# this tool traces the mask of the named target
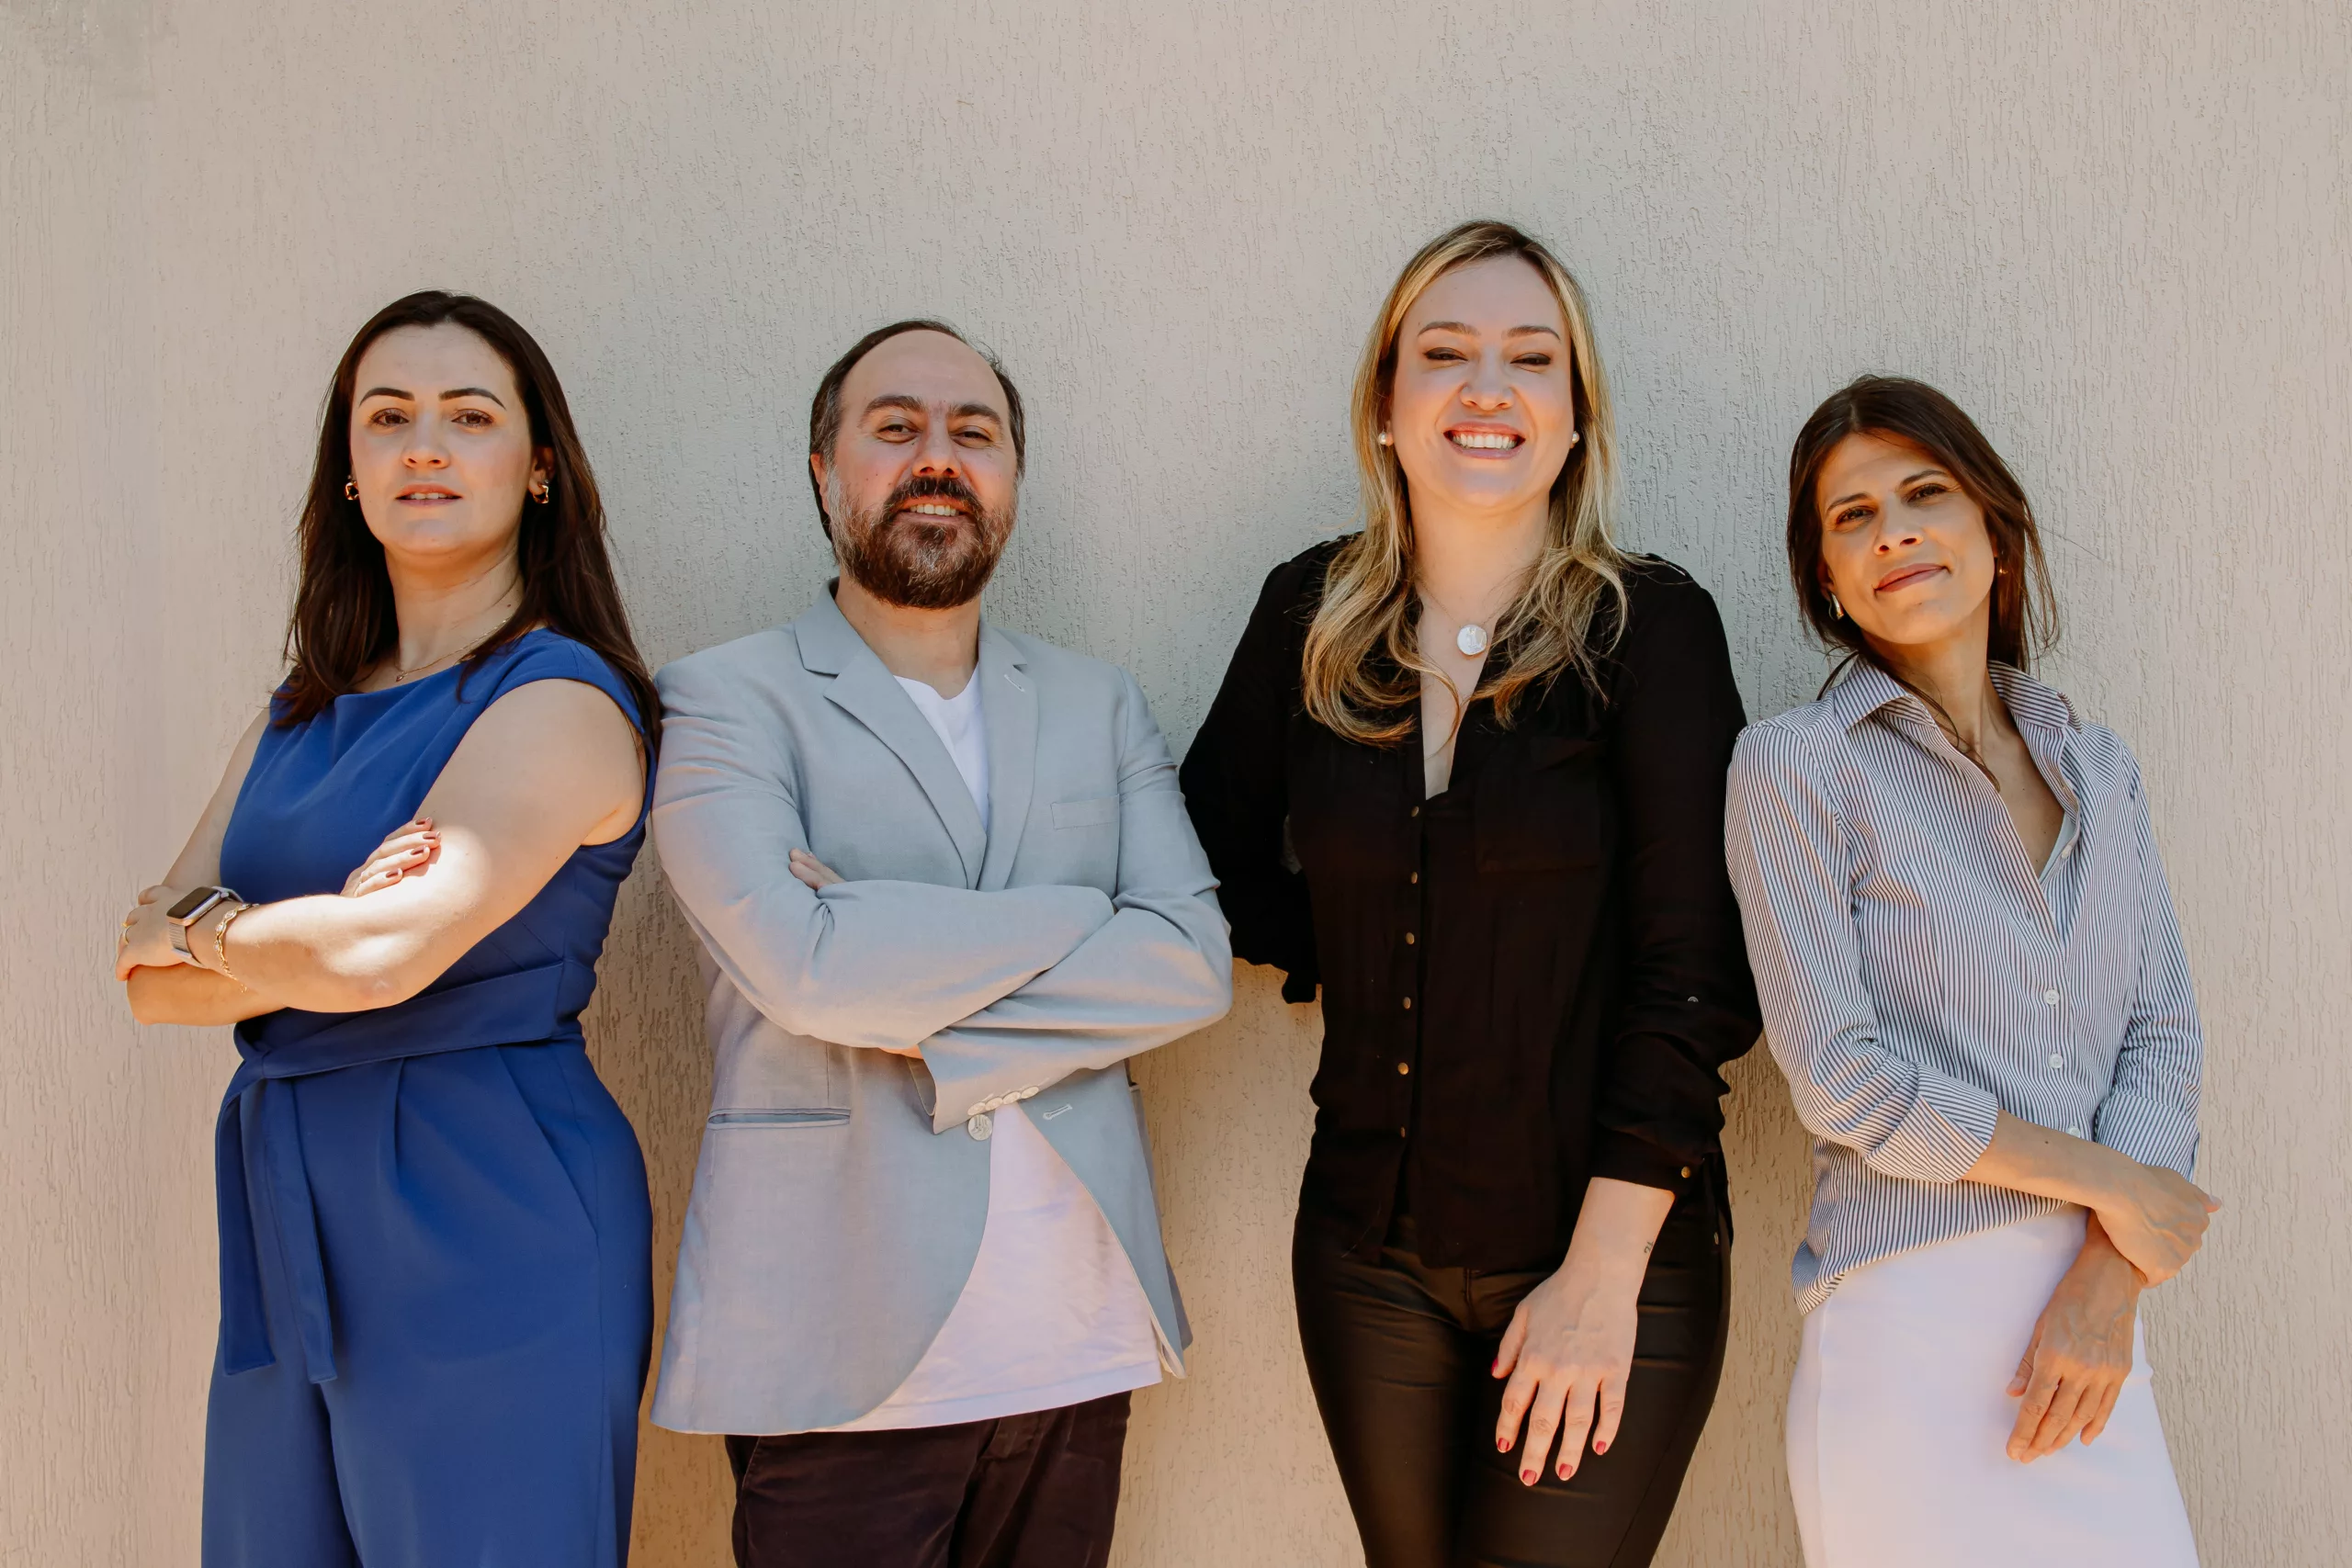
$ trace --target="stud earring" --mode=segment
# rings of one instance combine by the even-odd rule
[[[1393,441],[1391,434],[1386,430],[1382,430],[1376,436],[1377,443],[1384,446],[1393,446]]]
[[[348,477],[344,491],[345,498],[348,501],[356,502],[359,498],[355,479]]]
[[[1567,447],[1572,448],[1581,441],[1581,432],[1572,430],[1567,439]]]

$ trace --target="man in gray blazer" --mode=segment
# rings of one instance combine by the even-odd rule
[[[1021,400],[1001,368],[941,323],[910,321],[868,334],[826,374],[812,406],[809,468],[842,575],[797,622],[680,660],[657,677],[666,708],[651,825],[666,874],[702,944],[716,1081],[681,1251],[652,1419],[674,1430],[725,1434],[737,1481],[735,1557],[746,1568],[1098,1568],[1107,1558],[1131,1391],[1181,1370],[1190,1333],[1162,1247],[1143,1120],[1125,1059],[1216,1021],[1231,1003],[1228,938],[1165,744],[1128,674],[983,620],[978,599],[1012,529],[1024,441]]]

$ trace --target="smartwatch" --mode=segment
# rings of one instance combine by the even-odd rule
[[[233,890],[216,886],[202,886],[192,889],[165,911],[165,918],[173,929],[168,936],[171,945],[184,958],[195,963],[188,946],[187,932],[193,925],[225,901],[242,901]]]

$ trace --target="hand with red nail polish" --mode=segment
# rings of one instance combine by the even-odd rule
[[[1574,1477],[1589,1435],[1594,1454],[1604,1453],[1620,1429],[1635,1344],[1640,1291],[1654,1242],[1675,1200],[1669,1191],[1598,1177],[1590,1183],[1562,1268],[1519,1302],[1493,1362],[1494,1375],[1508,1378],[1497,1425],[1498,1450],[1507,1451],[1524,1426],[1525,1438],[1520,1479],[1527,1485],[1537,1482],[1558,1438],[1556,1471],[1562,1481]]]
[[[347,878],[342,896],[355,897],[384,889],[424,872],[439,859],[441,848],[440,834],[430,819],[419,817],[393,829]]]

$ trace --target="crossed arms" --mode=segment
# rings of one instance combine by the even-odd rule
[[[1131,678],[1120,701],[1119,869],[1114,894],[1088,886],[1040,885],[984,891],[918,882],[848,879],[812,892],[790,870],[792,851],[811,852],[787,736],[753,717],[759,705],[726,671],[689,664],[662,673],[666,716],[651,824],[666,873],[685,915],[720,971],[763,1015],[786,1032],[842,1045],[921,1054],[935,1081],[934,1132],[961,1123],[971,1104],[1117,1063],[1211,1023],[1231,1005],[1230,956],[1226,925],[1213,897],[1214,880],[1188,822],[1169,750]]]

